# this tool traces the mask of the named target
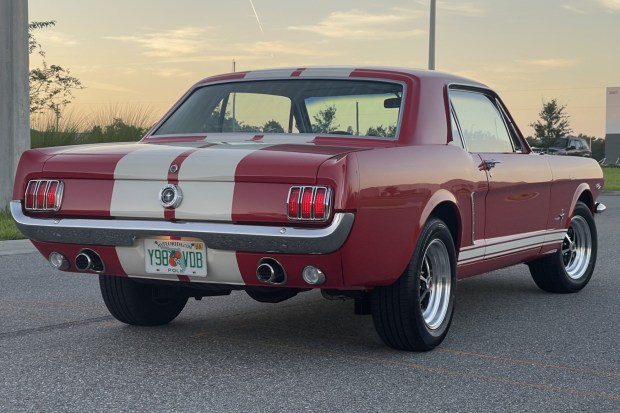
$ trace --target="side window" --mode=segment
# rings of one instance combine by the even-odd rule
[[[456,114],[467,149],[471,152],[506,153],[510,153],[514,152],[512,141],[503,118],[494,101],[489,97],[481,93],[461,90],[450,90],[450,98]]]

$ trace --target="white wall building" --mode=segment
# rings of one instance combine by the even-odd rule
[[[606,128],[605,151],[605,156],[608,164],[615,163],[620,157],[620,87],[608,87],[606,97]]]

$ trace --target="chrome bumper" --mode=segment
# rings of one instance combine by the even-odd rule
[[[65,219],[35,218],[24,215],[20,201],[11,201],[10,209],[17,226],[24,236],[35,241],[84,245],[132,246],[137,238],[161,236],[189,237],[200,239],[210,248],[215,249],[252,252],[267,252],[301,254],[326,254],[336,251],[343,245],[351,230],[354,219],[354,213],[336,213],[330,226],[322,228],[307,228],[272,226],[244,225],[225,223],[174,222],[166,221],[123,219]]]

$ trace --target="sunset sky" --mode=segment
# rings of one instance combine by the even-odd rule
[[[233,58],[239,71],[271,67],[329,65],[371,65],[427,68],[428,61],[429,0],[315,0],[311,1],[267,0],[192,1],[188,0],[117,0],[95,1],[73,0],[29,0],[29,21],[57,20],[55,28],[38,30],[34,33],[47,52],[47,62],[67,67],[87,87],[75,93],[73,112],[92,113],[116,105],[150,109],[156,119],[162,115],[189,86],[205,76],[231,71]],[[436,70],[460,74],[485,83],[499,92],[526,136],[533,133],[528,124],[537,119],[543,101],[555,98],[566,105],[574,132],[604,137],[606,87],[620,85],[620,0],[481,0],[477,1],[437,0]]]

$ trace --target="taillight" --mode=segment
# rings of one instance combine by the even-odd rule
[[[328,221],[331,209],[331,191],[328,187],[306,186],[293,186],[289,191],[287,202],[287,215],[290,220],[301,221]]]
[[[55,212],[59,210],[61,205],[64,186],[63,181],[53,180],[30,180],[25,193],[25,209],[29,211],[44,212]]]

